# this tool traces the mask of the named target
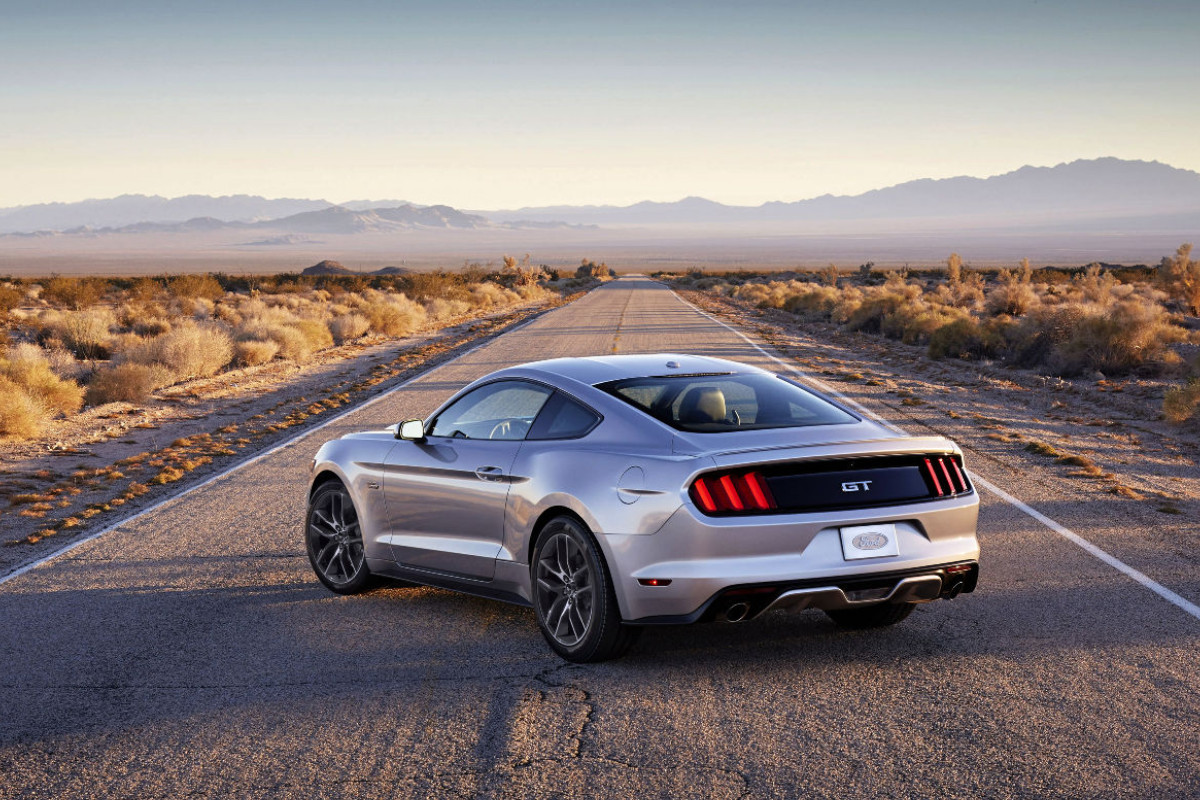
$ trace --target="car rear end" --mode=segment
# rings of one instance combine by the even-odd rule
[[[915,604],[972,591],[978,582],[977,496],[957,447],[942,437],[890,437],[867,441],[727,451],[700,457],[681,489],[682,505],[654,535],[606,535],[615,575],[623,576],[616,587],[626,621],[644,624],[749,619],[771,608],[842,610],[885,604]]]

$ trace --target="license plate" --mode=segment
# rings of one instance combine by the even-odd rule
[[[880,524],[845,527],[840,529],[841,544],[845,561],[898,555],[898,539],[895,523],[882,523]]]

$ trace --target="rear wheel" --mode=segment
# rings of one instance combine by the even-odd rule
[[[598,548],[588,530],[574,518],[562,516],[548,522],[537,543],[531,565],[533,603],[540,629],[552,649],[565,659],[575,662],[598,662],[622,656],[640,635],[641,628],[622,624],[611,580]]]
[[[305,521],[306,543],[309,560],[318,578],[326,587],[339,594],[352,594],[364,591],[376,584],[376,578],[367,569],[361,529],[355,507],[347,489],[339,481],[322,484],[313,494]]]
[[[828,615],[838,626],[849,629],[865,629],[883,627],[897,623],[908,617],[912,612],[916,604],[910,603],[890,604],[884,603],[863,608],[835,610],[826,610]]]

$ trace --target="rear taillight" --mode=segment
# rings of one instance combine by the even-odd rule
[[[761,474],[755,471],[710,474],[696,479],[689,490],[690,497],[699,509],[706,513],[760,511],[765,511],[777,508],[776,502],[766,482]]]
[[[954,456],[925,457],[922,466],[922,470],[932,486],[936,497],[942,497],[969,491],[964,475]]]

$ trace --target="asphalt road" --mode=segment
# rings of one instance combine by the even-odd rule
[[[503,365],[553,356],[676,350],[771,364],[747,342],[647,280],[623,279],[470,353],[311,436],[0,585],[0,797],[589,797],[1200,797],[1200,621],[1007,503],[985,493],[980,517],[984,577],[976,594],[924,606],[896,628],[866,633],[838,631],[820,612],[769,615],[754,622],[651,630],[624,660],[593,666],[568,665],[549,652],[528,610],[431,589],[389,588],[353,598],[334,597],[316,582],[303,555],[300,520],[309,460],[321,442],[338,434],[425,414],[461,384]],[[1052,490],[1022,486],[980,464],[981,474],[1185,597],[1199,602],[1195,554],[1175,554],[1145,531],[1124,529]]]

